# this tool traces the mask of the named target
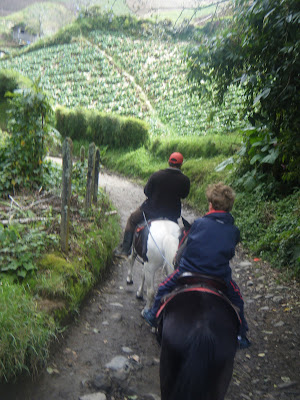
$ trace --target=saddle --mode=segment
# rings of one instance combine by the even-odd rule
[[[157,324],[156,335],[158,341],[160,345],[163,323],[163,316],[166,305],[176,296],[183,293],[194,291],[202,292],[207,293],[218,296],[228,304],[234,312],[240,324],[241,324],[241,320],[239,314],[239,310],[237,309],[223,292],[227,288],[225,281],[217,277],[202,274],[193,272],[185,272],[177,279],[177,287],[170,293],[163,297],[161,306],[156,315],[158,323]]]
[[[219,291],[223,292],[226,290],[227,286],[224,280],[220,278],[213,276],[202,274],[195,272],[185,272],[179,276],[177,282],[178,286],[181,287],[186,285],[190,286],[197,285],[205,286],[206,285],[215,289]]]
[[[150,226],[152,221],[150,219],[149,221],[141,223],[136,227],[133,238],[133,250],[136,255],[140,257],[140,260],[138,259],[142,264],[148,261],[147,255],[147,244]]]
[[[151,219],[146,222],[144,221],[137,226],[134,233],[133,242],[133,251],[137,257],[138,255],[137,261],[142,262],[140,263],[148,262],[147,253],[147,247],[149,231],[152,222],[156,220],[168,220],[168,218],[161,218],[156,218],[151,220]],[[191,224],[181,216],[184,227],[179,238],[179,244],[178,249],[183,242],[187,237]]]

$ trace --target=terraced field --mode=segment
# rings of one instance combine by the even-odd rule
[[[187,136],[225,133],[243,125],[237,112],[237,106],[240,101],[240,94],[234,91],[229,94],[223,107],[216,107],[209,101],[202,102],[197,95],[191,93],[191,85],[187,80],[187,70],[184,58],[184,52],[189,43],[163,35],[152,37],[148,35],[127,35],[123,33],[106,31],[92,31],[87,38],[76,38],[72,43],[47,47],[12,58],[0,61],[0,68],[14,69],[33,80],[40,77],[42,86],[50,95],[55,103],[71,108],[80,106],[99,110],[104,112],[137,117],[147,120],[152,127],[151,131],[153,135],[167,134],[172,135]]]

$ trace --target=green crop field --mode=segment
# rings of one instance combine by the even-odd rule
[[[72,43],[47,47],[10,58],[0,60],[0,68],[14,69],[33,80],[40,77],[42,85],[54,100],[54,104],[58,104],[71,108],[80,106],[106,112],[127,116],[134,116],[149,121],[153,135],[167,135],[186,136],[216,134],[225,134],[245,125],[239,118],[237,107],[241,95],[235,91],[229,94],[224,105],[220,108],[207,101],[201,102],[196,95],[191,95],[191,85],[187,80],[187,70],[184,59],[184,50],[191,43],[160,34],[154,35],[126,35],[122,32],[92,31],[87,37],[76,38]]]

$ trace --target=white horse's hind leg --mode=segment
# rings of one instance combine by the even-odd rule
[[[142,300],[143,298],[144,287],[145,279],[145,274],[144,269],[143,267],[142,279],[141,283],[137,291],[136,296],[137,299]]]
[[[133,266],[135,262],[136,256],[134,253],[132,253],[128,260],[129,262],[129,266],[126,281],[128,285],[134,284],[133,283],[133,275],[132,270],[133,272]]]

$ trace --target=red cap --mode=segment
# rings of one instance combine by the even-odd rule
[[[174,164],[180,164],[180,166],[183,162],[183,158],[182,154],[178,152],[175,152],[171,154],[169,158],[169,163]]]

